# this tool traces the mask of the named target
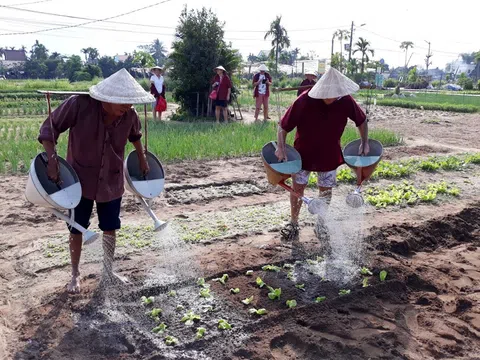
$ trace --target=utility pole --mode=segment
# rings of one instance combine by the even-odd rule
[[[434,55],[430,52],[431,44],[430,42],[425,40],[425,41],[428,45],[428,54],[427,52],[425,63],[426,61],[426,67],[427,75],[428,77],[428,73],[429,65],[431,65],[430,58]]]
[[[348,60],[350,63],[351,59],[352,51],[353,33],[354,27],[354,23],[352,20],[351,28],[350,39],[349,56]]]

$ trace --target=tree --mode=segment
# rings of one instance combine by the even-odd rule
[[[230,44],[225,44],[223,25],[212,11],[205,8],[188,11],[186,6],[181,13],[176,31],[176,36],[172,46],[173,51],[168,58],[175,66],[170,70],[170,77],[177,85],[173,93],[175,99],[180,103],[182,110],[195,115],[197,108],[197,93],[199,94],[200,114],[207,110],[208,94],[211,87],[210,82],[214,74],[212,69],[221,64],[229,73],[238,67],[240,63],[238,52],[232,49]]]
[[[480,51],[478,51],[475,55],[474,62],[475,60],[476,68],[476,80],[479,81],[480,81]]]
[[[107,78],[108,77],[117,71],[117,65],[115,62],[114,58],[109,56],[102,56],[98,61],[98,65],[100,68],[103,75],[103,77]]]
[[[147,78],[147,74],[146,69],[147,68],[153,67],[155,65],[155,61],[153,57],[148,52],[142,51],[134,51],[133,58],[134,63],[137,63],[143,70],[145,79]]]
[[[47,60],[48,56],[48,51],[46,47],[37,40],[36,40],[35,44],[32,46],[31,53],[31,60],[43,61]]]
[[[405,72],[406,74],[408,63],[407,57],[408,55],[408,50],[409,48],[413,48],[414,46],[413,42],[409,41],[403,41],[399,47],[405,51]]]
[[[410,84],[415,84],[418,80],[419,78],[417,72],[417,67],[415,66],[414,68],[409,71],[408,76],[407,82]]]
[[[373,57],[374,55],[374,50],[368,47],[371,45],[365,38],[359,37],[359,39],[355,44],[356,48],[353,52],[353,54],[360,52],[361,54],[361,74],[364,74],[365,64],[367,62],[370,60],[368,54],[369,52]]]
[[[470,53],[461,53],[460,55],[462,59],[466,64],[470,64],[474,62],[475,62],[476,53],[474,52]]]
[[[272,22],[270,26],[270,30],[265,34],[264,38],[265,40],[270,37],[272,38],[272,43],[271,41],[272,47],[271,54],[275,54],[275,70],[278,75],[278,63],[279,59],[280,51],[286,48],[290,47],[290,41],[288,36],[287,31],[281,24],[281,16],[277,16],[277,18]]]
[[[85,56],[85,62],[88,63],[92,64],[96,63],[99,57],[99,53],[98,49],[90,47],[85,48],[81,49],[81,51]]]
[[[77,72],[81,72],[82,68],[82,61],[79,55],[72,55],[71,57],[67,59],[64,66],[65,76],[71,81],[75,81],[75,73]]]
[[[166,54],[166,50],[163,43],[158,39],[155,39],[151,44],[143,45],[138,46],[138,48],[144,51],[149,53],[153,58],[155,62],[155,65],[159,66],[163,66],[165,63],[167,57]]]
[[[347,72],[351,74],[355,74],[358,72],[359,66],[358,60],[354,58],[350,58],[352,59],[347,63]]]
[[[340,70],[340,68],[345,60],[339,52],[338,52],[334,54],[333,55],[331,59],[331,67],[336,68],[334,69]]]
[[[259,61],[258,57],[251,53],[250,53],[247,58],[247,61],[252,64],[253,63],[257,62]]]
[[[89,73],[92,79],[96,77],[102,77],[102,71],[101,69],[98,65],[88,64],[84,69],[83,71]]]
[[[350,36],[348,30],[344,30],[338,29],[334,34],[334,35],[340,43],[340,58],[343,59],[343,41],[345,41],[349,40]],[[343,60],[340,64],[339,70],[342,71],[343,69]]]
[[[31,78],[35,79],[42,78],[46,78],[48,70],[48,69],[44,62],[42,61],[29,59],[29,60],[25,62],[25,74],[27,78]]]

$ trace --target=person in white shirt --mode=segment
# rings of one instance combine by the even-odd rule
[[[150,91],[156,98],[156,102],[152,103],[153,113],[153,119],[156,120],[158,111],[158,115],[160,121],[162,117],[162,112],[156,110],[157,106],[161,96],[165,100],[165,85],[164,78],[162,75],[162,67],[156,66],[151,69],[151,71],[153,74],[150,79],[151,86]]]

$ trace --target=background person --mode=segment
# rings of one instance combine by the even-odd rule
[[[165,90],[166,90],[164,78],[162,74],[163,70],[160,66],[156,66],[151,69],[151,71],[153,74],[150,79],[151,84],[150,89],[151,94],[154,95],[155,99],[156,99],[154,103],[152,103],[153,111],[152,109],[153,115],[153,119],[156,120],[158,111],[158,117],[160,121],[162,118],[162,112],[157,110],[158,103],[161,98],[165,99]]]
[[[316,75],[314,71],[306,71],[304,75],[305,75],[305,78],[300,85],[300,87],[305,86],[312,86],[316,84]],[[301,95],[304,92],[310,90],[308,89],[299,89],[297,92],[297,97]]]
[[[89,95],[72,96],[61,104],[52,114],[53,131],[48,117],[42,125],[38,139],[42,144],[48,156],[48,177],[55,182],[59,182],[58,164],[53,141],[57,142],[59,135],[69,129],[67,161],[74,169],[79,178],[82,189],[81,201],[74,211],[75,222],[88,229],[94,203],[96,203],[99,223],[99,227],[103,232],[104,265],[103,272],[105,280],[126,281],[112,271],[116,240],[116,232],[121,226],[119,214],[124,187],[124,152],[127,141],[133,143],[139,158],[140,167],[143,173],[147,173],[149,168],[141,142],[141,127],[138,115],[132,105],[138,103],[149,103],[154,100],[124,68],[90,88]],[[68,292],[75,293],[80,292],[80,276],[79,265],[82,248],[82,234],[70,226],[70,252],[72,268],[72,278],[67,287]]]
[[[217,73],[212,80],[212,87],[216,92],[216,97],[214,101],[215,107],[216,122],[219,123],[221,113],[223,113],[223,117],[225,122],[227,123],[229,118],[228,115],[228,102],[230,101],[232,85],[230,78],[229,78],[225,69],[223,66],[218,66],[213,70]]]
[[[292,176],[294,190],[303,196],[311,171],[317,172],[317,183],[320,197],[325,198],[328,205],[332,195],[332,188],[336,186],[336,169],[344,163],[341,145],[341,138],[348,120],[353,120],[357,127],[362,141],[359,150],[360,155],[369,153],[368,136],[368,129],[365,114],[350,94],[358,90],[359,86],[351,80],[332,67],[325,74],[312,89],[304,92],[299,96],[286,112],[279,125],[277,138],[278,148],[276,155],[279,160],[286,159],[286,153],[285,140],[288,133],[296,129],[294,147],[300,153],[302,161],[302,171]],[[282,229],[281,233],[284,240],[292,240],[298,238],[299,234],[298,222],[302,201],[291,194],[290,198],[291,216],[290,222]]]
[[[263,106],[264,120],[266,122],[269,118],[268,114],[269,98],[270,93],[269,89],[272,84],[272,78],[268,72],[268,68],[263,64],[258,68],[259,73],[255,74],[253,78],[254,93],[254,97],[256,100],[255,121],[258,121],[258,117],[262,106]]]

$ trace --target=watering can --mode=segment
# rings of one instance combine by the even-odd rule
[[[361,143],[361,139],[357,139],[347,144],[343,150],[343,156],[346,164],[355,172],[357,179],[357,187],[353,193],[348,195],[346,199],[347,204],[355,208],[361,207],[364,203],[363,197],[361,195],[361,189],[363,182],[369,179],[375,170],[383,155],[383,146],[379,141],[371,139],[368,140],[370,151],[367,155],[358,155],[359,147]]]
[[[86,229],[74,221],[74,209],[80,202],[82,194],[82,188],[78,176],[72,167],[62,158],[57,156],[59,167],[60,184],[56,184],[48,178],[47,171],[47,166],[48,160],[46,152],[36,155],[31,164],[25,194],[27,200],[33,204],[48,208],[52,213],[72,227],[81,232],[83,236],[83,244],[87,245],[95,241],[99,235]],[[69,217],[62,213],[65,210],[69,210],[71,214]]]
[[[318,214],[325,210],[326,205],[322,199],[314,199],[303,196],[298,193],[284,182],[294,174],[299,172],[302,168],[302,164],[301,157],[297,150],[290,145],[286,145],[286,151],[287,161],[279,161],[275,153],[278,147],[276,142],[272,141],[264,145],[261,153],[268,180],[270,184],[280,186],[304,202],[307,206],[309,212],[313,214]]]
[[[167,222],[160,221],[153,212],[150,206],[150,201],[154,198],[160,195],[164,188],[165,180],[165,173],[162,165],[156,156],[147,150],[145,153],[150,170],[146,176],[141,173],[138,157],[135,149],[129,154],[124,163],[124,169],[125,185],[126,189],[135,195],[139,200],[145,210],[154,221],[154,231],[161,231],[167,226]]]

